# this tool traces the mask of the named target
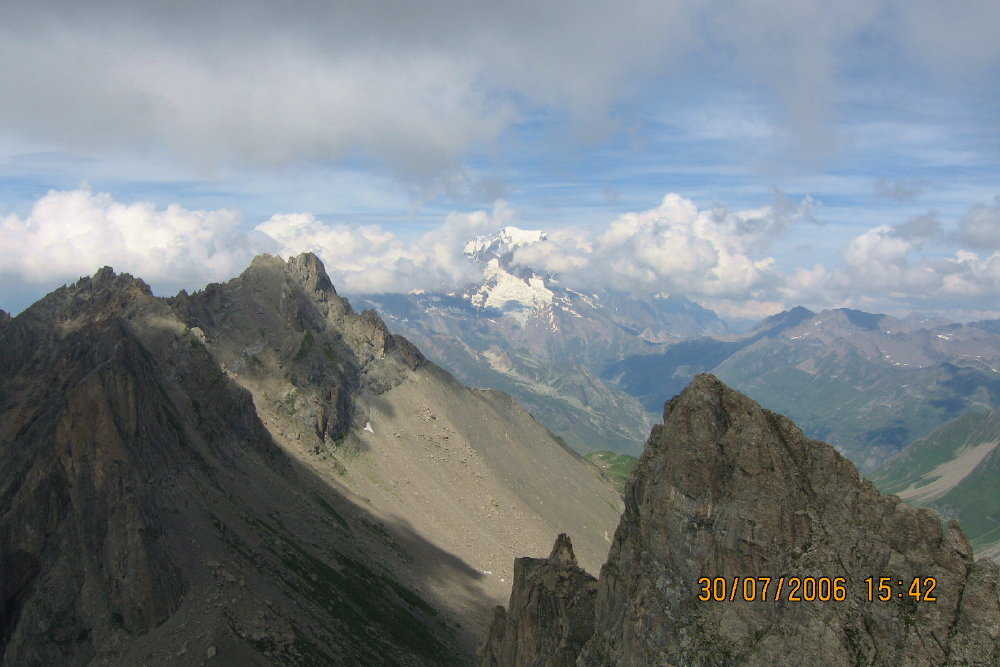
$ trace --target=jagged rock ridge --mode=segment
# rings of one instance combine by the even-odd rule
[[[184,325],[167,302],[152,296],[145,282],[105,268],[73,285],[56,290],[2,328],[0,342],[0,665],[71,665],[198,664],[211,657],[224,664],[353,664],[376,661],[409,665],[454,662],[459,654],[435,609],[390,574],[388,556],[361,511],[301,470],[274,442],[257,415],[250,394],[223,374],[195,332]]]
[[[620,502],[592,471],[506,395],[465,388],[387,328],[375,312],[356,313],[337,293],[317,257],[307,254],[287,260],[261,255],[236,279],[168,299],[156,298],[142,281],[107,268],[50,294],[13,319],[0,321],[0,665],[317,664],[435,665],[467,662],[496,602],[509,594],[513,553],[543,553],[552,532],[573,531],[583,563],[595,566],[604,559]]]
[[[576,658],[575,665],[749,665],[800,664],[849,665],[997,664],[1000,659],[1000,572],[994,562],[974,561],[971,548],[956,522],[944,525],[934,512],[908,507],[895,496],[883,496],[829,445],[807,439],[790,420],[764,409],[710,375],[700,375],[664,409],[664,424],[654,428],[627,491],[626,508],[598,584],[593,633]],[[845,600],[801,602],[771,600],[699,601],[698,578],[796,577],[845,577]],[[525,619],[543,617],[538,609],[516,610],[498,617],[483,653],[483,665],[514,665],[494,659],[507,629],[518,626],[523,636]],[[937,602],[916,602],[896,582],[909,582],[915,577],[936,577]],[[867,601],[865,577],[890,577],[894,587],[890,601]],[[512,598],[523,599],[538,585],[528,578],[515,581]],[[532,664],[545,664],[552,652]]]

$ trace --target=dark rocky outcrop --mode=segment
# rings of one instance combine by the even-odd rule
[[[569,667],[575,664],[576,656],[593,631],[594,606],[597,590],[597,580],[578,567],[570,539],[566,534],[560,534],[548,559],[520,558],[515,561],[514,575],[515,585],[511,595],[509,615],[502,607],[497,606],[490,636],[481,652],[481,667],[496,667],[502,665],[518,665],[528,667]]]
[[[451,664],[459,658],[437,609],[393,578],[384,533],[356,507],[298,467],[274,441],[258,417],[250,392],[235,383],[206,346],[206,333],[250,324],[242,316],[255,302],[222,287],[168,301],[154,297],[144,282],[108,268],[52,293],[0,328],[0,665],[271,664]],[[386,358],[393,339],[376,320],[355,316],[335,292],[320,264],[306,256],[288,262],[264,258],[248,271],[277,270],[288,278],[276,285],[248,278],[235,289],[258,290],[289,305],[260,308],[263,317],[334,318],[343,326],[342,363],[326,377],[330,410],[324,430],[334,435],[350,414],[350,394],[368,372],[389,383],[392,372],[358,357]],[[306,353],[294,367],[295,373],[328,372]],[[204,331],[178,316],[203,319]],[[414,363],[415,352],[408,350],[400,366]]]
[[[824,664],[829,665],[1000,664],[1000,573],[992,561],[975,561],[969,544],[956,522],[944,525],[934,512],[909,507],[894,496],[883,496],[830,446],[806,438],[790,420],[764,409],[710,375],[700,375],[664,409],[664,424],[654,428],[626,493],[626,508],[598,584],[593,633],[574,662],[579,666]],[[787,586],[777,602],[773,583],[767,601],[742,601],[742,587],[733,601],[699,601],[700,577],[747,578],[844,577],[845,600],[789,602]],[[564,631],[539,638],[547,615],[542,608],[513,604],[534,588],[528,577],[516,578],[510,612],[498,616],[490,640],[506,646],[511,627],[535,646],[553,646]],[[907,584],[915,578],[935,577],[937,602],[917,601],[907,596]],[[886,602],[867,600],[865,577],[889,577],[893,596]],[[507,652],[492,664],[514,665]]]

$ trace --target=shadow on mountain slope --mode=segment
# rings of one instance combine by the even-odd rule
[[[140,281],[102,271],[7,323],[0,334],[0,655],[3,665],[162,664],[213,659],[224,664],[442,664],[466,662],[474,634],[453,621],[470,613],[485,615],[492,603],[474,585],[482,576],[462,560],[430,543],[404,523],[380,520],[282,451],[258,417],[250,394],[224,373],[202,346],[171,330],[177,323],[148,324],[169,314]]]

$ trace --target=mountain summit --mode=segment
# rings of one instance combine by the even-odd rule
[[[14,318],[0,320],[0,665],[350,664],[427,665],[467,663],[497,601],[509,593],[514,553],[545,553],[553,533],[573,532],[581,562],[595,567],[605,556],[621,501],[594,471],[503,393],[465,388],[402,337],[392,334],[374,311],[357,312],[337,292],[317,257],[307,254],[288,259],[258,256],[238,278],[168,299],[154,297],[143,280],[105,268],[47,296]]]
[[[627,490],[626,505],[607,563],[602,567],[594,598],[585,594],[594,586],[557,557],[518,565],[510,612],[497,614],[481,659],[484,666],[527,664],[578,665],[772,665],[776,664],[871,665],[919,664],[984,665],[1000,662],[1000,567],[988,560],[974,561],[971,548],[957,522],[944,525],[932,511],[910,508],[894,496],[883,496],[829,445],[808,439],[790,420],[764,409],[710,375],[700,375],[665,407],[663,424],[654,428]],[[584,642],[558,640],[574,635],[567,622],[590,634]],[[578,584],[554,588],[549,582],[560,577]],[[592,616],[585,616],[579,605],[592,600]],[[512,647],[505,637],[522,638]],[[568,655],[565,648],[582,647]]]

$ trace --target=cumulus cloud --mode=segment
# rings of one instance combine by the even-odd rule
[[[464,256],[463,249],[468,240],[477,235],[495,231],[512,222],[514,213],[503,200],[497,200],[491,212],[479,211],[466,214],[454,213],[448,215],[442,224],[426,232],[417,239],[404,239],[377,226],[358,226],[325,223],[308,214],[279,214],[257,226],[256,230],[273,239],[279,246],[278,253],[285,257],[305,252],[314,252],[323,260],[337,288],[347,292],[391,292],[418,289],[436,290],[460,285],[477,279],[480,270]]]
[[[853,285],[868,285],[884,292],[913,291],[935,290],[940,285],[940,276],[927,265],[913,265],[910,260],[911,253],[914,249],[914,241],[897,235],[893,227],[883,225],[871,229],[851,240],[844,253],[844,258],[850,270],[849,274]]]
[[[479,277],[479,269],[462,254],[465,243],[475,235],[493,232],[514,221],[514,211],[501,199],[490,210],[448,214],[442,223],[415,238],[403,238],[377,225],[363,226],[325,222],[308,213],[276,214],[251,230],[237,212],[223,209],[210,211],[189,210],[175,204],[160,208],[148,203],[121,203],[108,194],[81,189],[69,191],[52,191],[37,200],[26,217],[11,215],[0,219],[0,275],[27,283],[48,283],[74,280],[105,265],[143,277],[161,294],[183,288],[201,288],[206,282],[226,280],[242,271],[256,253],[271,252],[286,257],[308,251],[320,255],[339,290],[350,292],[375,291],[405,291],[416,288],[433,289],[461,285]]]
[[[950,82],[958,71],[967,79],[996,65],[1000,51],[991,31],[1000,19],[996,3],[963,3],[961,8],[929,0],[758,1],[640,0],[623,12],[618,2],[487,3],[446,0],[418,3],[389,0],[355,3],[244,1],[236,12],[230,5],[203,3],[37,0],[6,14],[0,31],[0,86],[11,93],[0,107],[0,125],[15,137],[32,139],[56,148],[92,151],[166,149],[199,163],[274,163],[361,157],[385,162],[409,174],[432,174],[493,143],[518,120],[541,109],[597,130],[612,123],[609,111],[638,96],[667,96],[676,84],[698,79],[697,90],[711,87],[704,77],[691,77],[697,67],[712,66],[725,90],[739,85],[767,91],[763,106],[779,108],[760,127],[776,127],[807,153],[827,153],[836,142],[834,110],[855,78],[889,78],[899,69],[913,75],[915,62]],[[928,78],[913,76],[924,90]],[[885,68],[866,67],[877,59]],[[759,136],[756,126],[743,130]]]
[[[324,221],[309,213],[277,213],[251,230],[234,210],[194,211],[173,204],[162,209],[147,203],[123,203],[106,194],[83,190],[50,192],[38,200],[24,219],[12,214],[0,222],[0,264],[5,274],[31,283],[74,279],[106,264],[144,277],[161,291],[226,279],[240,272],[257,252],[275,252],[285,257],[310,250],[322,257],[338,289],[348,292],[401,291],[458,287],[481,278],[480,269],[462,253],[467,240],[517,222],[515,212],[501,199],[490,210],[448,214],[440,224],[414,237],[403,237],[376,225],[362,226]],[[808,198],[794,205],[782,197],[778,205],[751,210],[702,209],[678,194],[669,194],[654,209],[621,215],[600,231],[568,228],[551,229],[545,241],[521,247],[515,253],[514,262],[559,275],[569,285],[611,287],[642,292],[669,291],[720,299],[757,298],[781,279],[763,250],[795,221],[807,217],[812,204]]]
[[[722,207],[699,209],[695,202],[671,192],[653,209],[620,215],[600,234],[579,230],[550,233],[548,240],[518,249],[514,255],[514,261],[525,266],[554,272],[567,284],[598,288],[609,287],[636,292],[678,292],[694,298],[729,299],[761,299],[782,280],[774,267],[774,259],[764,253],[794,223],[812,218],[813,201],[807,197],[796,203],[778,192],[775,205],[740,211],[731,211]]]
[[[190,286],[230,277],[243,268],[254,254],[273,249],[276,245],[264,235],[242,231],[239,213],[230,210],[198,211],[174,205],[159,209],[148,203],[125,204],[116,201],[109,195],[82,189],[70,191],[52,191],[39,199],[24,218],[12,214],[0,220],[0,272],[27,282],[50,282],[54,280],[72,280],[92,273],[102,265],[110,265],[119,270],[135,273],[153,283]]]
[[[900,311],[904,307],[971,312],[978,308],[990,307],[1000,292],[1000,239],[996,234],[996,207],[978,205],[972,207],[960,220],[957,238],[985,252],[957,249],[951,255],[923,254],[927,239],[942,237],[942,224],[934,214],[918,216],[896,226],[882,225],[868,229],[850,240],[842,252],[843,266],[816,265],[811,268],[799,267],[787,276],[779,290],[786,303],[805,303],[819,306],[851,305]]]
[[[553,273],[566,287],[619,289],[642,294],[665,292],[682,294],[731,317],[754,317],[799,304],[815,307],[849,305],[880,310],[922,309],[976,311],[993,309],[1000,290],[1000,241],[989,233],[998,229],[993,221],[1000,204],[973,206],[959,221],[959,236],[941,235],[942,223],[931,213],[898,224],[873,227],[854,236],[844,247],[839,263],[778,267],[769,250],[799,225],[813,222],[814,201],[777,194],[773,205],[747,210],[701,208],[685,197],[670,192],[652,209],[621,214],[603,228],[550,228],[545,240],[519,247],[512,256],[515,264]],[[143,277],[161,294],[230,278],[239,273],[256,253],[270,252],[288,256],[311,250],[323,259],[338,289],[346,293],[454,289],[481,278],[481,269],[462,253],[468,240],[518,222],[516,213],[501,199],[489,210],[449,214],[437,225],[418,234],[404,236],[376,225],[356,225],[325,221],[309,213],[279,213],[252,228],[231,210],[191,210],[183,207],[121,202],[107,194],[82,189],[50,192],[37,200],[26,215],[0,218],[0,273],[8,296],[12,286],[71,281],[105,264]],[[956,239],[960,237],[976,243],[976,250],[958,249],[949,254],[924,252],[929,238]]]

